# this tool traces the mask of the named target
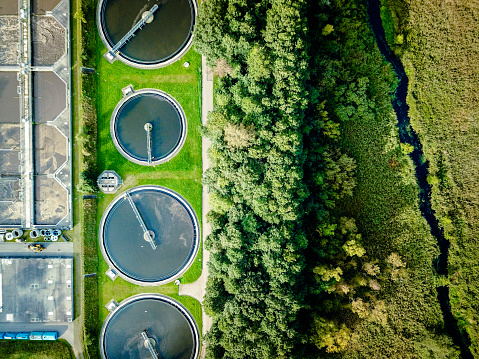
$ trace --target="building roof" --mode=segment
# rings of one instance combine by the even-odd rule
[[[71,322],[73,317],[73,258],[0,258],[0,322]]]
[[[114,193],[120,188],[122,184],[122,180],[121,178],[115,171],[111,170],[104,170],[100,175],[97,180],[97,183],[100,190],[104,193]]]

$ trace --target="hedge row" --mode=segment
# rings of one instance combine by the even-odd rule
[[[96,275],[94,276],[88,276],[83,279],[83,306],[82,310],[84,323],[84,339],[83,343],[85,356],[91,358],[96,358],[98,354],[98,329],[97,324],[99,315],[98,300],[98,284]],[[98,266],[97,239],[97,218],[96,220],[97,206],[96,199],[83,199],[83,217],[82,236],[84,241],[82,249],[83,265],[83,274],[92,274],[97,272]]]
[[[92,193],[97,191],[96,181],[97,173],[97,151],[96,147],[97,139],[96,84],[96,73],[82,72],[80,79],[81,108],[80,113],[81,129],[75,138],[77,146],[81,148],[81,161],[82,165],[77,190],[83,193]],[[85,358],[98,358],[99,354],[98,344],[99,340],[98,319],[99,315],[98,300],[98,284],[96,275],[83,278],[82,288],[83,338],[83,353]],[[96,199],[84,199],[82,203],[82,232],[83,244],[82,249],[83,269],[82,274],[93,274],[97,272],[98,268],[97,237],[97,204]],[[80,59],[79,67],[96,68],[96,50],[97,40],[95,22],[96,0],[82,0],[77,15],[81,28]]]

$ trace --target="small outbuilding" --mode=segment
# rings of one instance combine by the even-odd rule
[[[121,178],[115,171],[111,170],[104,170],[100,175],[97,180],[97,183],[100,190],[104,193],[110,194],[113,193],[117,192],[117,190],[121,187],[122,183],[122,179]]]

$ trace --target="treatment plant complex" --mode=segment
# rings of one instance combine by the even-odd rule
[[[0,6],[0,339],[17,340],[56,340],[59,335],[73,343],[74,299],[73,252],[71,243],[64,242],[63,230],[71,229],[73,225],[72,200],[71,128],[70,21],[70,2],[66,0],[25,0],[13,1],[1,0]],[[28,240],[42,243],[22,243]]]
[[[100,273],[85,273],[77,267],[73,240],[82,239],[74,225],[73,209],[78,201],[98,199],[96,194],[79,195],[72,187],[72,179],[79,177],[80,170],[72,166],[72,137],[77,139],[72,122],[72,96],[71,57],[70,21],[72,17],[69,0],[0,0],[0,340],[52,341],[59,338],[68,340],[78,358],[84,349],[80,317],[75,308],[74,298],[82,296],[85,278],[99,279]],[[182,277],[195,261],[201,245],[200,222],[191,204],[179,193],[163,186],[145,183],[133,187],[129,174],[115,168],[105,168],[95,181],[101,197],[112,195],[98,226],[98,248],[108,266],[106,276],[117,283],[124,280],[138,286],[158,286],[173,282],[178,285]],[[110,66],[125,66],[145,70],[168,66],[182,57],[190,49],[198,5],[195,0],[98,0],[96,13],[99,37],[107,48],[101,60]],[[109,311],[99,336],[99,353],[103,359],[163,358],[199,359],[201,344],[200,330],[190,311],[178,301],[165,295],[144,293],[125,298],[118,304],[113,297],[106,307]],[[155,88],[134,88],[131,84],[122,89],[123,96],[115,108],[109,108],[111,143],[128,165],[146,168],[160,166],[172,160],[182,149],[187,137],[188,119],[178,99],[163,91],[159,82]],[[96,69],[82,67],[81,71],[96,77]]]

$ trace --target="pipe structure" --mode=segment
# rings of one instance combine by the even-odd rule
[[[125,192],[125,196],[133,210],[134,213],[139,222],[141,227],[142,227],[144,238],[147,242],[149,242],[153,250],[154,250],[158,247],[157,246],[148,229],[140,213],[129,192]]]
[[[152,140],[151,133],[153,126],[151,123],[146,123],[144,127],[144,128],[147,133],[147,146],[148,160],[148,164],[152,165]]]

